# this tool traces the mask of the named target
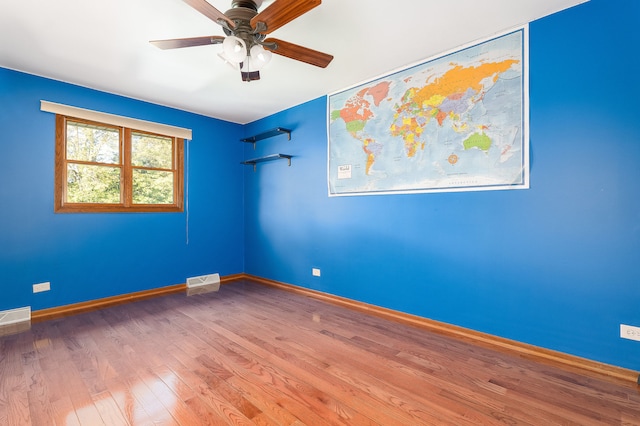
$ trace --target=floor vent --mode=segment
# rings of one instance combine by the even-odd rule
[[[218,291],[220,284],[220,277],[218,273],[214,273],[216,274],[212,274],[195,277],[187,278],[187,288],[190,289],[203,286],[208,286],[214,291]]]
[[[29,322],[31,318],[31,307],[23,307],[25,308],[20,308],[9,310],[4,311],[0,311],[0,326],[10,325],[22,322]]]

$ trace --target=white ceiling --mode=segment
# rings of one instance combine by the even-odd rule
[[[221,50],[220,44],[172,50],[161,50],[149,44],[148,40],[215,35],[225,35],[219,26],[180,0],[0,0],[0,66],[238,123],[246,123],[369,79],[581,3],[586,0],[401,0],[324,0],[321,5],[270,34],[270,36],[334,55],[334,60],[325,70],[277,55],[261,73],[261,80],[248,83],[241,81],[239,73],[226,66],[217,55]],[[222,12],[230,8],[231,0],[207,0]],[[262,9],[275,0],[265,0]]]

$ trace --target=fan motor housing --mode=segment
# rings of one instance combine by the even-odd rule
[[[240,21],[244,23],[245,20],[248,24],[251,19],[256,15],[257,15],[257,11],[249,8],[241,7],[237,7],[229,10],[225,12],[225,16],[234,21]]]
[[[233,0],[231,5],[232,9],[240,7],[245,8],[253,9],[257,12],[258,8],[262,5],[262,0]]]
[[[262,0],[234,0],[232,3],[232,8],[225,12],[225,15],[235,23],[235,27],[232,29],[223,26],[223,30],[227,36],[232,35],[236,36],[244,40],[248,49],[256,42],[261,42],[265,37],[265,35],[259,33],[252,28],[250,22],[253,17],[257,15],[257,11],[262,3]]]

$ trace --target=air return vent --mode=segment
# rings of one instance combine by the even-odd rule
[[[25,308],[20,308],[9,310],[4,311],[0,311],[0,326],[3,326],[22,322],[26,322],[30,321],[31,315],[31,307],[23,307]]]
[[[220,278],[218,273],[213,274],[205,275],[195,277],[187,278],[187,288],[190,289],[199,287],[206,286],[210,287],[212,291],[218,291],[220,284]]]

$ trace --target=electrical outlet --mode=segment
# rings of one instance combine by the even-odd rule
[[[322,276],[321,275],[321,272],[319,268],[312,268],[312,275],[318,277]]]
[[[640,327],[631,326],[622,324],[620,326],[620,337],[623,338],[633,340],[640,341]]]
[[[50,282],[42,282],[44,283],[33,284],[33,293],[36,293],[48,291],[50,290]]]

